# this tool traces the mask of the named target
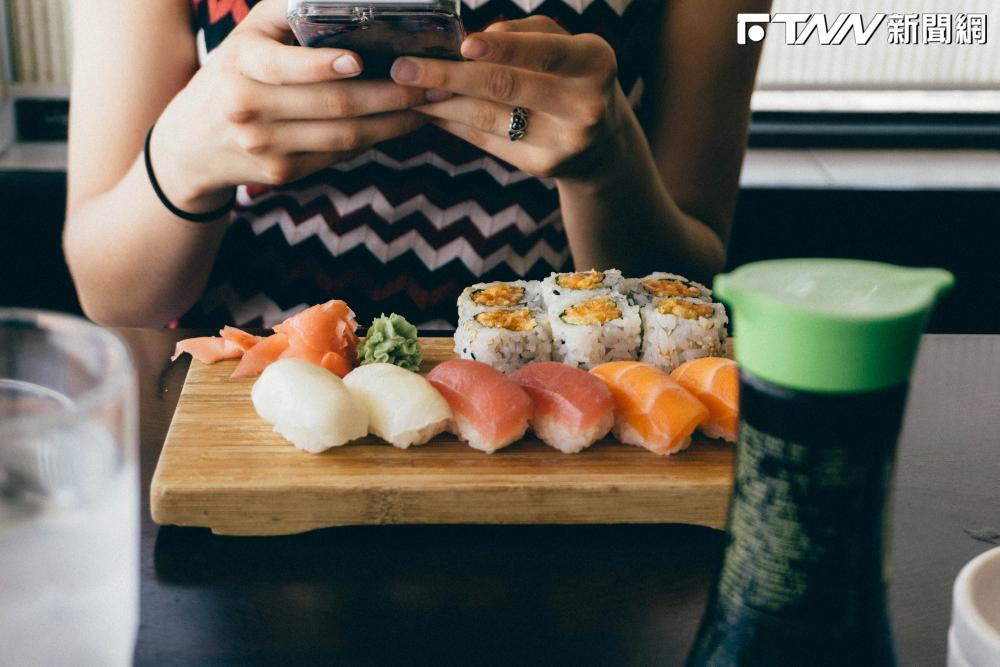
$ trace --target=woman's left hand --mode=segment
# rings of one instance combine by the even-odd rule
[[[392,69],[392,78],[399,84],[429,89],[428,98],[444,100],[417,107],[418,111],[432,117],[436,125],[532,175],[588,181],[596,177],[607,158],[629,143],[628,131],[637,127],[630,107],[617,80],[617,60],[611,45],[593,33],[571,36],[547,16],[534,16],[524,19],[493,24],[486,31],[468,36],[461,47],[467,62],[409,57],[398,58]],[[523,138],[513,142],[508,135],[514,106],[527,109],[527,125]]]

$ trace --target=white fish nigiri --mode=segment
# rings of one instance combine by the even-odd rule
[[[371,433],[400,448],[423,444],[446,429],[452,414],[447,402],[424,377],[416,373],[388,363],[375,363],[361,366],[350,372],[344,379],[344,383],[366,410]]]
[[[276,361],[267,367],[253,386],[251,393],[252,402],[259,416],[272,424],[276,431],[298,448],[314,454],[368,435],[368,416],[366,411],[337,375],[321,367],[303,360],[290,358]]]

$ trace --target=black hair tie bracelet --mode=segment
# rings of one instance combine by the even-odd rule
[[[144,158],[147,174],[151,185],[160,202],[174,215],[188,221],[198,223],[206,223],[218,220],[229,213],[236,203],[236,195],[235,191],[227,203],[221,207],[204,213],[190,213],[175,206],[167,197],[160,186],[155,175],[150,154],[150,146],[152,133],[156,123],[149,128],[146,137],[144,147]]]

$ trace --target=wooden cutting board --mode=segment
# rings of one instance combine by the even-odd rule
[[[576,455],[563,454],[530,437],[492,455],[477,452],[446,432],[425,445],[402,451],[372,437],[314,455],[295,449],[258,417],[249,398],[253,380],[228,380],[236,362],[222,362],[209,366],[193,360],[151,484],[151,513],[156,523],[206,527],[221,535],[274,535],[298,533],[322,527],[367,524],[428,524],[461,523],[493,524],[690,523],[722,529],[732,485],[733,446],[716,441],[695,441],[689,449],[667,458],[607,439]],[[425,358],[422,372],[453,356],[451,338],[428,338],[421,341]]]

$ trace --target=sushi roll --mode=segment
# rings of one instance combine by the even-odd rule
[[[453,359],[440,364],[427,374],[427,379],[440,393],[451,407],[452,419],[447,429],[477,450],[492,453],[520,439],[527,430],[533,411],[533,404],[527,393],[516,383],[503,374],[483,363],[469,360]]]
[[[614,398],[605,382],[591,374],[576,368],[556,362],[540,362],[527,365],[509,377],[521,386],[533,400],[534,410],[530,423],[532,429],[543,442],[564,453],[570,454],[580,452],[605,436],[612,428],[614,421]]]
[[[344,384],[368,413],[368,431],[396,447],[405,449],[412,445],[421,445],[445,430],[451,417],[451,412],[446,402],[424,377],[414,372],[389,363],[375,363],[362,366],[350,372],[343,380]]]
[[[725,355],[727,335],[726,326],[728,319],[722,304],[683,297],[657,299],[641,308],[642,328],[642,348],[639,360],[670,372],[686,361],[697,358],[711,356],[721,356]]]
[[[458,299],[458,313],[460,321],[469,319],[477,313],[490,309],[499,308],[525,308],[536,310],[541,308],[541,293],[538,281],[512,281],[508,282],[499,282],[479,283],[465,288]]]
[[[702,284],[672,273],[656,272],[641,278],[627,280],[625,287],[631,301],[639,305],[646,305],[660,298],[688,298],[707,302],[711,301],[712,291]]]
[[[552,343],[546,315],[528,308],[504,308],[481,311],[460,322],[455,334],[455,351],[461,358],[483,362],[506,374],[534,361],[551,359]]]
[[[693,432],[710,416],[707,408],[668,374],[648,364],[624,361],[602,364],[590,372],[607,382],[615,401],[615,424],[611,432],[623,443],[639,446],[661,455],[673,454],[689,447]]]
[[[549,311],[553,343],[553,359],[586,370],[607,361],[636,359],[640,350],[641,322],[638,308],[628,303],[626,297],[610,294],[557,301]]]
[[[602,271],[591,269],[590,271],[565,273],[553,273],[541,283],[541,292],[544,305],[548,310],[567,299],[576,299],[596,296],[617,294],[623,285],[622,273],[616,269],[610,269]]]

